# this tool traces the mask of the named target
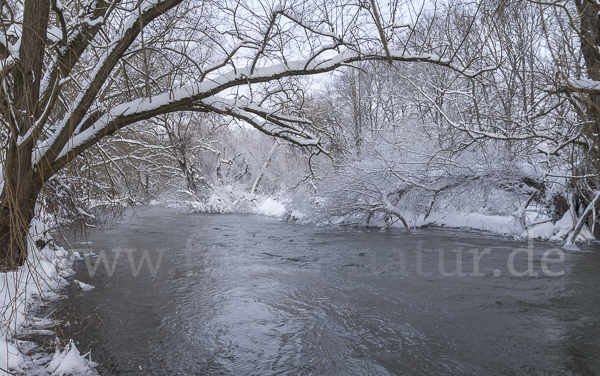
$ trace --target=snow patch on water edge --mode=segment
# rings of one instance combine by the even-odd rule
[[[61,298],[58,291],[69,284],[66,279],[74,275],[72,268],[73,262],[80,257],[76,252],[69,252],[55,244],[43,223],[33,220],[28,239],[28,259],[23,266],[14,271],[0,273],[0,376],[15,374],[20,375],[96,375],[94,368],[96,364],[80,354],[74,343],[70,342],[63,351],[57,346],[55,355],[42,356],[39,352],[34,354],[28,352],[37,345],[27,341],[17,340],[17,336],[27,335],[28,323],[35,327],[45,328],[55,325],[47,319],[31,316],[30,309],[35,302],[55,300]],[[45,244],[42,249],[38,249],[36,242]],[[91,289],[89,285],[79,285],[84,289]],[[43,328],[44,333],[49,332]]]

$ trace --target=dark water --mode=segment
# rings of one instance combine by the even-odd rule
[[[100,374],[117,375],[600,375],[600,246],[592,245],[565,253],[565,262],[547,263],[545,273],[541,264],[543,253],[555,245],[536,241],[528,251],[526,243],[475,233],[456,233],[446,230],[421,230],[409,235],[399,230],[382,231],[302,226],[260,216],[179,214],[172,210],[154,208],[144,212],[118,228],[92,233],[88,239],[94,252],[105,255],[111,266],[120,247],[113,275],[101,264],[91,278],[85,260],[77,263],[78,278],[97,287],[94,291],[74,293],[68,301],[78,316],[72,318],[65,335],[75,338],[83,352],[90,348]],[[146,263],[136,272],[145,250],[155,267],[162,251],[163,256],[154,276]],[[446,275],[457,269],[457,254],[462,255],[462,271],[466,276]],[[529,269],[528,255],[533,254],[532,271],[538,275],[521,275]],[[474,275],[474,256],[480,255],[479,275]],[[558,252],[549,252],[548,259],[559,260]],[[523,248],[509,263],[510,256],[518,246]],[[90,266],[103,258],[92,257]]]

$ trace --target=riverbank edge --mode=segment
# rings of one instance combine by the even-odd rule
[[[58,340],[55,354],[35,350],[39,347],[32,342],[18,338],[27,338],[28,334],[35,331],[46,331],[57,324],[49,318],[36,315],[33,308],[45,303],[63,298],[60,291],[70,284],[69,280],[79,284],[82,289],[89,288],[74,278],[73,264],[80,256],[75,252],[70,252],[57,245],[49,233],[45,223],[33,220],[28,239],[28,258],[25,264],[14,271],[0,273],[0,376],[9,375],[54,375],[58,376],[70,374],[77,375],[97,375],[94,370],[95,363],[81,355],[72,341],[68,341],[65,347],[61,349]]]
[[[564,243],[573,230],[576,224],[573,220],[570,211],[566,212],[560,220],[556,221],[547,215],[542,215],[537,211],[517,213],[510,215],[495,215],[476,212],[431,212],[427,216],[419,215],[410,219],[410,227],[414,229],[431,227],[450,228],[465,230],[477,230],[501,236],[508,236],[518,240],[534,239],[559,243]],[[377,228],[404,228],[398,221],[390,223],[374,220],[367,224],[360,225],[360,219],[342,216],[334,221],[318,220],[312,215],[290,207],[293,203],[289,199],[235,192],[229,192],[226,196],[212,197],[208,204],[195,201],[179,201],[175,200],[155,201],[149,205],[163,205],[168,208],[175,208],[182,209],[197,213],[216,213],[223,214],[232,213],[261,215],[279,218],[286,221],[319,226],[328,225],[334,225]],[[579,243],[587,243],[596,239],[588,228],[584,226],[579,233],[576,240]]]

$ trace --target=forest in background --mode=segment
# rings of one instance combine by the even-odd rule
[[[588,157],[582,125],[586,97],[578,98],[571,92],[557,93],[557,58],[570,77],[585,78],[584,63],[575,32],[558,13],[550,14],[552,21],[544,20],[537,4],[518,2],[502,9],[502,15],[488,13],[471,3],[457,4],[436,10],[424,10],[421,38],[414,38],[415,47],[430,40],[461,40],[463,49],[473,54],[465,59],[484,59],[487,65],[499,67],[470,79],[442,67],[413,63],[396,65],[368,62],[322,77],[293,80],[277,97],[269,96],[285,111],[297,111],[312,122],[313,133],[320,134],[325,156],[263,134],[243,122],[216,115],[190,112],[166,115],[126,129],[97,145],[55,179],[48,196],[48,214],[58,215],[62,224],[79,218],[81,223],[121,206],[145,204],[152,200],[178,202],[195,210],[210,212],[250,212],[268,196],[284,201],[306,221],[369,226],[401,225],[408,228],[434,222],[432,213],[456,215],[473,213],[514,218],[504,229],[487,229],[521,236],[539,224],[556,223],[566,215],[577,219],[595,194],[593,163]],[[559,228],[549,231],[546,225],[539,236],[568,235]],[[429,52],[448,54],[431,46],[421,46]]]
[[[598,79],[600,65],[598,3],[594,1],[485,1],[360,2],[341,5],[334,2],[262,3],[257,4],[166,1],[120,2],[50,1],[41,49],[47,51],[36,68],[43,78],[32,98],[25,88],[37,79],[16,68],[28,63],[20,42],[27,37],[24,20],[30,1],[8,0],[0,2],[3,25],[0,41],[2,104],[2,224],[4,249],[20,249],[18,228],[35,217],[56,225],[94,226],[117,216],[124,208],[158,201],[182,205],[204,212],[253,212],[269,197],[285,204],[288,218],[305,222],[413,228],[431,223],[474,227],[507,234],[566,240],[567,244],[599,235],[596,209],[600,194],[598,149],[600,145]],[[205,80],[221,86],[188,94],[186,84]],[[75,48],[79,54],[66,69],[67,52]],[[300,69],[286,60],[302,58],[307,63]],[[485,225],[488,218],[496,218],[496,227]],[[123,48],[110,64],[119,42]],[[249,65],[247,76],[238,67]],[[307,55],[297,46],[309,46]],[[280,60],[287,70],[277,71]],[[14,187],[27,187],[26,195]]]

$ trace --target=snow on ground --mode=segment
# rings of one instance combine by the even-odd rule
[[[433,225],[456,228],[473,229],[481,230],[503,235],[511,235],[523,238],[529,238],[554,241],[564,241],[567,236],[573,229],[574,225],[570,212],[565,213],[562,219],[555,223],[548,217],[534,212],[526,213],[525,223],[527,227],[524,229],[517,219],[512,216],[487,215],[478,213],[460,213],[453,212],[449,213],[433,213],[425,220],[420,218],[417,222],[417,226]],[[583,242],[596,239],[585,225],[577,237],[577,241]]]
[[[276,198],[247,192],[235,189],[231,186],[227,186],[222,189],[214,192],[201,201],[197,200],[167,200],[162,203],[168,207],[173,208],[186,209],[192,212],[211,213],[217,213],[221,214],[230,213],[257,214],[275,217],[280,217],[287,213],[284,203]],[[153,205],[162,204],[158,201],[152,201]]]
[[[271,198],[266,198],[261,204],[256,207],[256,213],[268,216],[279,217],[286,213],[286,208],[282,203],[275,200]]]
[[[512,235],[519,232],[520,224],[516,223],[513,217],[500,216],[494,215],[487,215],[476,213],[431,213],[427,219],[421,219],[416,222],[417,227],[428,225],[432,225],[456,228],[467,228],[488,231],[503,235]]]
[[[523,211],[506,216],[477,213],[445,212],[432,212],[426,220],[423,216],[415,218],[410,224],[411,227],[434,226],[480,230],[506,236],[512,236],[523,239],[530,237],[537,239],[555,241],[564,241],[574,226],[571,215],[568,211],[562,219],[554,223],[549,216],[541,214],[537,210]],[[248,193],[243,191],[236,190],[229,186],[218,192],[214,192],[203,202],[191,200],[190,201],[172,200],[164,203],[168,207],[185,208],[194,212],[221,213],[241,213],[265,215],[292,221],[304,221],[306,217],[301,211],[288,209],[285,205],[288,201],[271,197]],[[585,226],[578,236],[577,240],[582,242],[595,239],[589,230]],[[523,217],[527,228],[523,228],[522,224],[517,217]],[[345,223],[344,218],[338,218],[338,223]],[[310,219],[307,221],[319,225],[324,223],[316,223]],[[402,226],[399,222],[393,226]],[[158,200],[152,204],[159,204]]]
[[[95,374],[89,366],[94,364],[90,360],[86,360],[85,355],[82,356],[72,341],[70,341],[62,352],[57,351],[53,359],[47,366],[48,372],[53,372],[50,374],[59,376],[66,375],[90,375]]]
[[[64,279],[73,275],[71,267],[75,258],[79,256],[53,244],[43,223],[35,221],[30,230],[31,235],[29,239],[28,258],[26,264],[15,271],[0,273],[0,376],[12,374],[23,375],[49,375],[58,376],[70,374],[79,375],[94,375],[94,363],[80,355],[72,342],[62,352],[58,347],[53,358],[36,356],[35,358],[23,353],[36,345],[28,342],[16,340],[15,336],[23,332],[25,324],[34,324],[32,328],[42,328],[52,326],[47,320],[28,316],[29,309],[35,301],[56,299],[60,297],[58,291],[69,283]],[[42,240],[48,244],[40,250],[34,245],[37,240]],[[89,289],[89,285],[80,285],[84,289]]]

